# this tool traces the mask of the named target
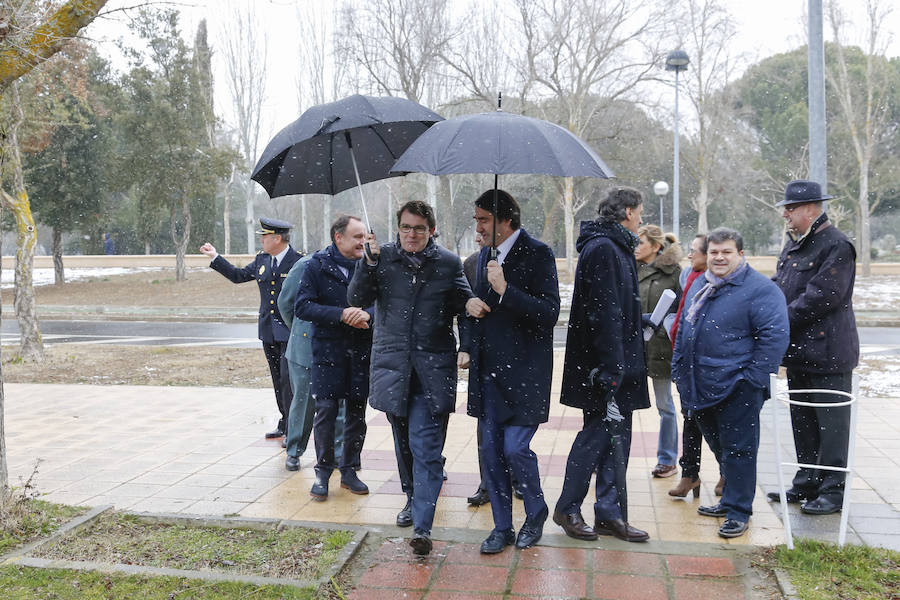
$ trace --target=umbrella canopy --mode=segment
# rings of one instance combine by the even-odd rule
[[[392,167],[394,172],[423,172],[437,175],[467,173],[521,174],[544,174],[567,177],[582,176],[605,178],[615,176],[595,151],[579,138],[566,129],[549,121],[499,111],[455,117],[436,124],[418,138]]]
[[[282,129],[268,144],[252,173],[251,179],[258,182],[272,198],[292,194],[320,193],[333,195],[365,183],[404,174],[389,172],[395,160],[431,125],[444,119],[440,115],[412,101],[400,98],[354,95],[338,101],[312,107],[303,113],[299,119]]]

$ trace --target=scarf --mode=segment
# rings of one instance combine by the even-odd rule
[[[352,279],[357,261],[355,260],[344,257],[337,248],[335,244],[333,244],[327,248],[327,253],[332,260],[340,267],[342,267],[348,270],[348,280]]]
[[[686,316],[687,320],[692,324],[696,323],[697,318],[701,309],[713,292],[718,290],[741,274],[746,270],[747,266],[746,259],[742,258],[741,262],[737,268],[729,274],[722,278],[715,275],[708,269],[705,274],[707,282],[705,286],[696,294]]]
[[[621,232],[625,238],[624,240],[629,249],[629,251],[633,253],[636,248],[640,243],[640,239],[639,236],[619,223],[613,223],[611,224]]]

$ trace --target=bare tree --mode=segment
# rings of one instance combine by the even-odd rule
[[[247,2],[242,5],[233,5],[231,17],[223,25],[219,41],[226,64],[227,82],[233,108],[239,147],[245,162],[245,172],[243,178],[246,196],[246,216],[247,254],[253,254],[255,247],[254,202],[257,185],[248,178],[256,162],[267,72],[267,51],[268,43],[265,26],[256,15],[254,2]],[[225,245],[224,252],[230,253],[230,202],[227,194],[224,212]]]
[[[826,5],[826,19],[831,29],[834,45],[834,62],[826,65],[826,77],[834,90],[855,155],[858,172],[857,204],[862,275],[867,277],[871,272],[871,215],[874,207],[870,205],[870,180],[873,157],[888,134],[896,137],[896,123],[892,132],[888,132],[891,116],[888,106],[890,87],[885,56],[886,38],[882,31],[883,24],[891,9],[889,5],[882,4],[879,0],[865,0],[866,23],[861,80],[853,74],[843,36],[850,28],[850,24],[835,0],[829,0]]]
[[[651,0],[515,0],[525,41],[525,50],[522,59],[538,94],[551,94],[553,108],[561,113],[551,118],[579,136],[583,136],[588,127],[615,101],[633,95],[641,82],[648,80],[658,66],[659,46],[666,22],[665,13]],[[575,216],[590,197],[576,198],[573,179],[566,177],[560,202],[564,215],[567,271],[573,273],[575,250]]]
[[[0,33],[0,96],[4,96],[11,85],[18,79],[60,50],[64,44],[92,21],[105,4],[107,0],[71,0],[39,17],[35,23],[18,23],[27,4],[14,5],[9,1],[0,6],[0,20],[4,24]],[[0,379],[0,492],[8,489],[8,472],[6,454],[4,422],[4,396],[2,376]],[[21,163],[17,144],[10,144],[10,139],[4,136],[0,143],[3,148],[2,157],[10,156],[6,148],[15,147],[13,158],[19,165],[14,170],[14,190],[20,187],[16,180],[21,180]],[[17,220],[23,219],[31,221],[31,234],[35,232],[26,193],[23,201],[14,205],[13,210]],[[0,164],[0,189],[4,189],[3,168]],[[33,265],[29,262],[25,267],[30,281]],[[20,190],[24,191],[24,182]]]
[[[735,22],[721,0],[682,0],[682,18],[676,25],[681,47],[688,53],[692,62],[684,78],[688,98],[696,113],[696,125],[692,137],[692,143],[683,152],[685,160],[684,167],[694,176],[699,188],[697,194],[691,198],[691,204],[698,214],[697,232],[709,231],[707,210],[713,199],[710,195],[710,188],[715,178],[723,174],[721,158],[730,145],[736,144],[735,137],[741,134],[734,118],[730,96],[723,90],[734,72],[735,62],[731,54],[732,40],[736,34]]]

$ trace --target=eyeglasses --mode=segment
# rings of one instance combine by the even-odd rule
[[[400,232],[404,233],[408,233],[412,232],[416,235],[424,235],[428,230],[427,226],[422,225],[418,225],[414,226],[407,224],[400,224],[398,228]]]

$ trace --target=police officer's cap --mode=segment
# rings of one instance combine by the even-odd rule
[[[289,232],[292,228],[292,224],[281,220],[268,218],[259,218],[260,230],[255,233],[262,235],[269,234],[284,234]]]
[[[820,184],[816,182],[807,180],[796,180],[790,182],[786,187],[784,200],[777,203],[775,207],[815,202],[831,199],[833,196],[822,194]]]

